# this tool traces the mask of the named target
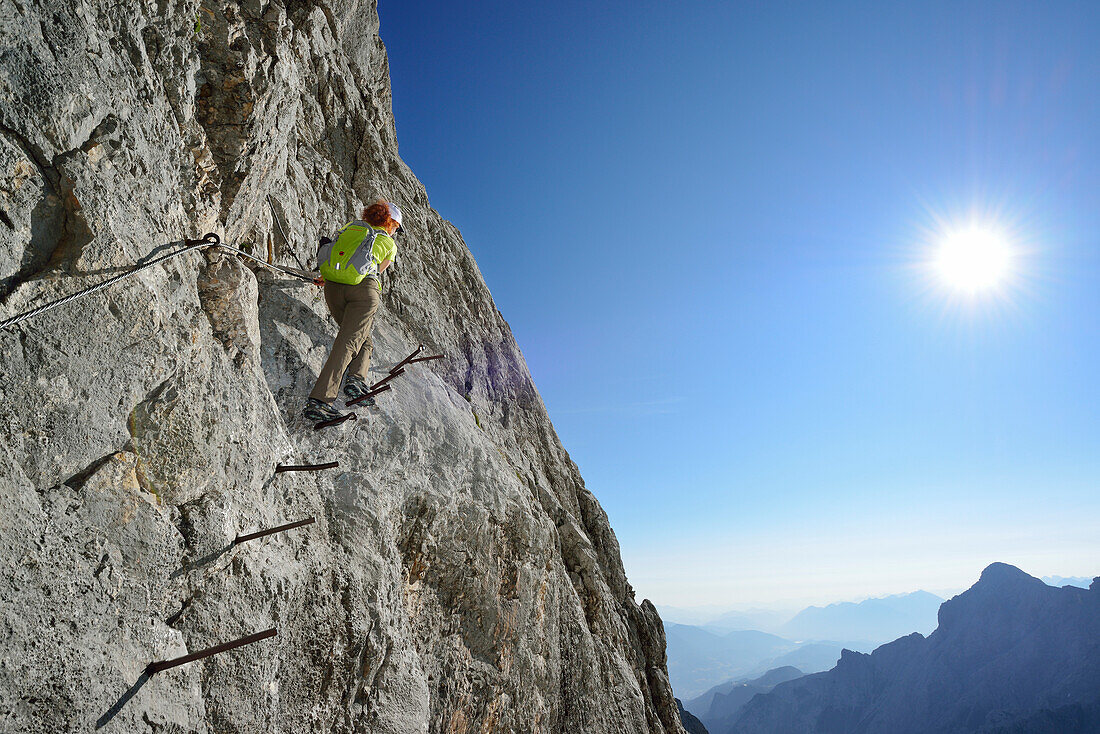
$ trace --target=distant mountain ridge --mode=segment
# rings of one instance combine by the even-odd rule
[[[1012,566],[996,562],[985,569],[975,586],[940,605],[937,628],[927,639],[917,632],[882,646],[869,655],[845,650],[835,669],[780,684],[769,693],[754,696],[727,734],[773,734],[777,732],[888,734],[959,734],[977,732],[1004,734],[1081,734],[1100,731],[1100,578],[1086,590],[1072,586],[1054,588]]]
[[[1064,577],[1057,575],[1041,577],[1041,580],[1051,586],[1060,587],[1069,585],[1087,589],[1093,580],[1086,577]]]
[[[821,607],[811,606],[800,612],[778,630],[777,634],[790,640],[859,640],[874,644],[883,643],[914,632],[929,634],[935,628],[937,611],[944,599],[924,591],[866,600],[858,603],[844,602]]]
[[[670,680],[677,695],[690,699],[720,683],[757,676],[773,668],[793,666],[808,674],[826,670],[835,665],[843,648],[869,652],[878,645],[916,631],[929,634],[934,629],[940,598],[927,592],[919,591],[855,603],[847,602],[821,607],[808,607],[784,622],[785,614],[763,610],[727,613],[714,619],[705,626],[665,623]],[[779,628],[774,633],[757,630],[724,630],[721,625],[739,626],[752,620],[779,622]]]
[[[716,697],[723,696],[738,687],[750,684],[767,687],[769,689],[781,682],[785,682],[804,675],[802,671],[789,665],[773,669],[756,678],[745,678],[730,680],[715,686],[699,696],[686,702],[684,706],[702,717],[708,713]]]
[[[701,628],[688,625],[669,624],[665,626],[668,670],[675,694],[686,698],[698,695],[718,682],[758,674],[787,663],[769,664],[769,662],[798,654],[800,645],[771,634],[755,631],[737,631],[724,634],[717,634]],[[814,672],[832,667],[839,658],[842,645],[834,645],[825,650],[811,649],[812,658],[806,659]]]
[[[725,732],[730,728],[743,708],[756,694],[769,692],[776,685],[801,677],[804,672],[790,665],[770,670],[758,678],[746,680],[730,681],[715,687],[696,699],[687,702],[685,708],[697,716],[709,732]]]

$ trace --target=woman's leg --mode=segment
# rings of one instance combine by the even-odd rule
[[[335,309],[330,301],[330,310],[335,315],[338,310],[342,311],[339,330],[327,360],[309,397],[331,403],[336,399],[342,378],[350,363],[358,356],[364,345],[371,343],[370,334],[372,323],[380,301],[379,295],[372,282],[368,280],[356,286],[336,284],[343,293],[333,293],[337,304]],[[326,301],[329,300],[329,284],[326,284]],[[369,364],[369,349],[367,359]]]
[[[347,285],[343,284],[326,282],[324,286],[324,297],[330,314],[339,327],[343,320],[346,302],[345,298]]]
[[[380,293],[372,282],[369,291],[370,295],[365,301],[365,306],[369,311],[369,320],[365,327],[365,337],[359,350],[350,363],[348,369],[348,376],[357,378],[369,384],[369,375],[368,375],[373,347],[373,342],[371,333],[373,320],[380,303]]]

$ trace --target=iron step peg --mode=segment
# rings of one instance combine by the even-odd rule
[[[277,635],[277,628],[272,628],[265,631],[243,637],[237,640],[225,643],[169,660],[149,662],[145,672],[152,676],[162,671],[202,659],[246,645],[252,644]]]
[[[443,358],[445,355],[441,354],[424,357],[418,357],[425,350],[425,345],[420,344],[414,352],[392,367],[389,371],[392,374],[396,373],[403,367],[407,365],[439,359]]]
[[[387,385],[375,388],[369,388],[368,392],[358,398],[346,402],[346,406],[356,406],[361,404],[381,393],[391,389],[391,385]]]
[[[396,372],[391,372],[374,384],[366,388],[366,393],[345,404],[352,405],[358,405],[367,401],[379,393],[385,393],[392,385],[385,384],[396,377],[405,374],[405,370],[399,370]]]
[[[420,344],[414,352],[392,367],[389,371],[392,374],[400,370],[404,365],[408,364],[424,350],[424,345]]]
[[[264,530],[244,535],[238,535],[234,540],[233,545],[238,545],[248,541],[276,533],[285,531],[315,523],[315,517],[309,517],[303,520],[289,523]]]
[[[395,378],[405,373],[404,368],[390,373],[384,378],[371,385],[368,392],[371,392],[376,390]]]
[[[443,354],[421,357],[417,357],[425,348],[422,343],[415,351],[389,370],[389,374],[385,377],[371,385],[366,393],[358,398],[349,401],[345,404],[350,407],[361,404],[376,395],[391,389],[390,381],[406,372],[404,366],[443,358]],[[317,427],[323,427],[319,423]]]
[[[365,394],[346,403],[347,406],[357,405],[366,401],[376,395],[391,389],[391,386],[386,383],[405,372],[403,369],[389,375],[370,386]]]
[[[306,471],[317,471],[331,468],[335,468],[339,466],[339,461],[326,462],[328,463],[316,464],[288,465],[278,464],[275,469],[275,473]]]
[[[340,417],[317,423],[314,426],[314,430],[320,430],[324,428],[334,426],[349,420],[357,420],[357,416],[354,412],[350,412]]]
[[[426,362],[430,361],[444,358],[445,354],[438,354],[429,356],[416,358],[409,361],[408,364],[414,364],[422,362]]]

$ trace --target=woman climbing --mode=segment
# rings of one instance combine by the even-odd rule
[[[331,314],[340,327],[327,360],[308,399],[304,412],[306,419],[317,422],[339,418],[342,414],[333,407],[342,379],[347,371],[344,394],[349,401],[361,397],[368,392],[368,372],[373,345],[371,334],[372,323],[380,302],[381,286],[379,275],[395,261],[397,248],[392,236],[401,229],[402,214],[398,206],[385,200],[380,200],[362,210],[362,219],[348,223],[338,232],[334,242],[323,240],[318,256],[326,303]],[[369,399],[360,405],[373,405],[373,400]]]

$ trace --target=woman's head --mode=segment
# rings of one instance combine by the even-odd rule
[[[383,199],[379,200],[363,209],[362,216],[365,221],[373,226],[385,228],[391,234],[401,227],[402,213],[397,206]]]

